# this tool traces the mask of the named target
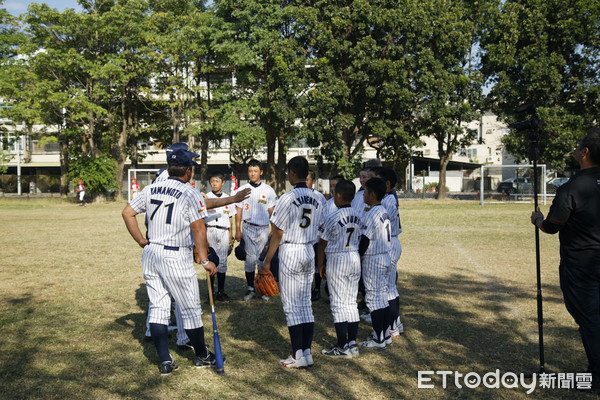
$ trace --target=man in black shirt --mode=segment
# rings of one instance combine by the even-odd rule
[[[566,183],[559,187],[546,219],[539,209],[532,213],[531,220],[541,231],[551,234],[559,232],[560,248],[560,283],[566,307],[578,325],[585,351],[589,362],[588,371],[592,373],[592,388],[600,391],[600,128],[592,128],[578,144],[574,155],[581,167],[580,171]]]

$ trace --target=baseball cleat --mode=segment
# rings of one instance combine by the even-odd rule
[[[293,358],[294,357],[290,355],[287,359],[279,361],[279,364],[286,368],[304,368],[308,367],[308,364],[305,357],[303,356],[297,360]]]
[[[359,357],[359,349],[358,345],[355,344],[351,346],[348,349],[349,352],[353,358]]]
[[[204,357],[196,356],[196,357],[193,363],[196,368],[216,367],[216,359],[214,354],[207,349],[207,356],[203,358]]]
[[[392,344],[392,336],[387,336],[384,340],[385,345],[387,346]]]
[[[246,293],[243,298],[246,302],[247,301],[255,297],[256,295],[255,291],[249,289]]]
[[[400,328],[396,328],[389,331],[391,337],[400,337],[401,333],[399,329]]]
[[[216,300],[219,301],[231,301],[231,299],[226,293],[222,292],[218,292],[216,295]]]
[[[172,371],[176,371],[179,367],[177,363],[176,362],[172,360],[173,361],[163,361],[159,367],[160,373],[162,375],[167,375],[171,373]]]
[[[385,340],[381,341],[376,341],[373,337],[369,337],[366,341],[361,342],[358,344],[362,347],[369,348],[374,348],[380,350],[381,350],[385,349],[386,345],[386,344]]]
[[[312,355],[313,354],[308,354],[304,356],[306,360],[307,366],[309,366],[309,367],[314,365],[314,361]]]
[[[329,356],[335,358],[345,358],[347,359],[352,358],[352,354],[350,352],[349,348],[341,349],[339,346],[335,345],[333,347],[328,350],[324,349],[321,351],[323,355]]]
[[[187,342],[181,345],[178,344],[177,347],[182,350],[186,350],[190,349],[193,350],[193,347],[190,341]]]

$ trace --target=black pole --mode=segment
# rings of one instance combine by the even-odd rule
[[[544,350],[543,339],[543,317],[542,300],[540,256],[539,233],[539,228],[535,224],[535,236],[536,258],[537,291],[537,305],[538,323],[539,345],[539,355],[540,363],[539,372],[544,374],[545,370]],[[530,139],[530,158],[533,162],[534,176],[534,210],[538,210],[538,177],[537,164],[539,152],[538,145],[540,133],[540,129],[536,126],[531,129],[529,133]]]

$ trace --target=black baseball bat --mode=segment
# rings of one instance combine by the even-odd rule
[[[217,326],[215,311],[212,292],[210,272],[206,270],[210,303],[211,307],[213,328],[213,338],[215,354],[216,364],[217,370],[217,374],[224,374],[224,362],[221,347]]]

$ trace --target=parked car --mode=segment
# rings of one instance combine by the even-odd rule
[[[501,182],[499,182],[497,189],[499,193],[503,192],[507,194],[522,193],[530,193],[532,189],[531,181],[529,177],[514,177]]]
[[[546,188],[547,192],[550,193],[556,193],[556,189],[566,183],[569,179],[568,177],[556,177],[558,178],[554,178],[547,183]]]

